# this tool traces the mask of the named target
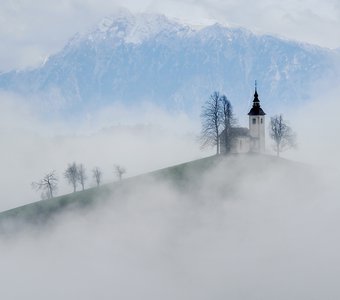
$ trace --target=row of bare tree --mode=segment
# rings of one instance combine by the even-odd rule
[[[67,181],[73,188],[73,192],[76,192],[79,183],[83,191],[85,188],[85,183],[88,178],[86,171],[86,169],[82,163],[78,165],[74,162],[70,164],[69,163],[64,173],[64,176]],[[31,187],[37,191],[41,191],[43,193],[41,195],[42,199],[49,199],[53,198],[58,187],[58,177],[55,170],[53,170],[45,175],[40,181],[33,182]],[[95,167],[92,171],[92,176],[96,183],[97,187],[99,187],[102,181],[102,172],[99,167]],[[126,172],[125,168],[119,165],[114,165],[114,171],[118,179],[122,180],[123,176]]]

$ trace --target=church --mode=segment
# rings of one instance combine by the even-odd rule
[[[248,114],[249,118],[249,128],[243,127],[235,127],[231,128],[231,133],[232,141],[231,146],[230,153],[238,154],[254,152],[255,153],[265,153],[265,113],[261,107],[256,84],[255,85],[255,90],[253,102],[253,105]],[[221,147],[221,153],[225,153],[227,152],[224,145],[223,138],[225,136],[222,131],[221,135],[221,139],[220,143]]]

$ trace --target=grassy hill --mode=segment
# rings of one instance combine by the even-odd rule
[[[212,156],[209,157],[158,170],[153,172],[125,179],[120,182],[116,182],[100,186],[53,198],[54,199],[43,200],[5,211],[0,213],[0,231],[6,231],[20,228],[23,224],[38,225],[45,223],[67,209],[89,209],[94,205],[100,205],[100,202],[104,202],[109,200],[115,192],[131,188],[135,185],[148,180],[160,180],[165,181],[173,185],[179,189],[185,189],[192,185],[199,179],[202,174],[217,164],[222,157]]]
[[[111,201],[115,198],[115,194],[121,194],[129,190],[138,185],[142,185],[148,182],[154,181],[165,182],[178,190],[191,193],[197,189],[208,171],[223,164],[225,175],[225,185],[232,184],[229,182],[233,178],[240,181],[242,177],[250,172],[262,172],[272,165],[284,167],[302,165],[287,160],[271,156],[263,155],[250,154],[248,155],[238,155],[226,157],[220,156],[213,156],[170,167],[162,169],[149,173],[125,179],[120,182],[116,182],[61,196],[46,200],[36,202],[5,211],[0,214],[0,232],[10,232],[21,229],[29,225],[42,225],[54,219],[61,213],[67,210],[87,210],[92,209],[94,205],[99,205],[107,201]]]

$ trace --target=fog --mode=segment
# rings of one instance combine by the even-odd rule
[[[2,145],[0,155],[0,164],[6,172],[0,172],[0,181],[2,185],[0,192],[0,211],[39,200],[41,196],[31,189],[31,182],[40,180],[49,171],[56,170],[59,180],[58,195],[69,193],[73,190],[65,181],[63,174],[69,162],[83,163],[87,170],[88,180],[85,187],[90,187],[94,185],[91,170],[97,166],[103,171],[103,183],[115,181],[114,164],[123,165],[127,170],[126,176],[129,177],[209,155],[212,151],[201,152],[197,139],[199,128],[199,120],[193,120],[184,114],[175,112],[171,114],[149,104],[142,104],[133,108],[128,108],[118,104],[88,114],[82,118],[72,119],[48,118],[38,113],[34,105],[29,105],[27,100],[7,94],[0,94],[0,108],[3,116],[0,120],[0,136]]]
[[[258,172],[244,173],[249,167],[249,161],[242,163],[229,160],[207,174],[202,185],[194,192],[180,192],[166,183],[146,182],[121,195],[117,195],[112,203],[104,207],[98,207],[94,212],[81,214],[70,212],[58,220],[57,224],[39,232],[27,233],[13,239],[3,241],[1,248],[1,270],[2,293],[5,299],[71,299],[75,298],[86,299],[137,299],[226,299],[305,299],[336,298],[339,294],[337,279],[340,271],[338,262],[339,244],[337,236],[339,204],[336,197],[339,191],[333,181],[320,182],[318,177],[302,170],[298,173],[286,167],[265,168]],[[262,165],[253,162],[256,169]]]
[[[292,127],[295,127],[298,134],[298,147],[294,154],[291,154],[290,157],[322,166],[326,166],[339,169],[340,167],[339,160],[340,146],[339,131],[340,127],[338,115],[340,110],[340,91],[338,87],[337,89],[329,91],[321,90],[315,94],[315,100],[310,102],[302,107],[291,107],[288,112],[287,118],[291,118]]]
[[[339,138],[335,135],[339,132],[337,91],[331,91],[326,95],[317,95],[308,105],[285,112],[286,117],[298,135],[298,148],[282,155],[304,164],[250,157],[232,157],[225,160],[183,188],[176,187],[172,183],[158,178],[149,179],[116,193],[106,205],[94,207],[91,211],[68,211],[43,228],[30,228],[14,236],[0,239],[0,270],[1,294],[3,299],[251,299],[338,299],[340,294],[337,280],[340,274],[338,230],[339,224]],[[197,123],[184,116],[173,115],[148,107],[142,109],[137,123],[133,121],[135,115],[125,123],[117,117],[124,114],[125,108],[112,107],[112,113],[117,112],[116,121],[111,121],[100,112],[96,112],[91,120],[97,116],[101,122],[92,127],[93,121],[85,120],[77,125],[45,121],[35,115],[29,107],[5,105],[5,99],[1,107],[7,110],[7,117],[14,124],[1,131],[1,137],[6,145],[1,151],[1,164],[8,173],[2,176],[1,206],[5,207],[35,198],[28,184],[50,169],[56,169],[62,182],[62,173],[66,163],[74,160],[84,163],[89,169],[96,165],[102,166],[107,181],[114,180],[113,162],[127,166],[129,176],[206,155],[210,152],[201,152],[195,139]],[[160,117],[151,119],[157,111]],[[28,195],[24,200],[19,200],[21,195]],[[270,154],[270,141],[266,146]]]

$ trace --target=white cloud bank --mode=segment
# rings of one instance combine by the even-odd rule
[[[337,280],[340,270],[338,263],[340,243],[336,237],[339,224],[338,212],[340,205],[335,196],[339,193],[339,188],[329,174],[322,180],[307,169],[265,166],[250,160],[244,162],[230,160],[205,176],[203,182],[189,193],[179,191],[165,183],[152,181],[136,185],[127,192],[115,195],[115,202],[85,214],[69,212],[59,220],[55,227],[48,227],[38,232],[0,241],[0,252],[2,295],[5,299],[114,299],[269,299],[337,299],[340,295],[340,291]]]
[[[184,114],[178,113],[171,114],[152,106],[142,105],[129,108],[117,105],[93,112],[82,119],[70,120],[69,122],[47,119],[37,113],[34,104],[25,105],[26,101],[8,94],[0,94],[0,105],[3,116],[0,120],[0,137],[2,145],[0,151],[0,164],[3,170],[0,174],[1,187],[0,192],[0,211],[39,200],[41,196],[31,189],[31,182],[40,180],[47,172],[55,170],[59,178],[59,185],[58,196],[72,191],[71,187],[67,185],[63,175],[68,163],[76,162],[83,163],[87,170],[88,180],[85,187],[94,186],[91,170],[98,165],[103,172],[103,182],[110,182],[116,180],[113,165],[118,164],[124,166],[127,170],[128,177],[199,158],[209,153],[200,151],[197,136],[199,129],[199,124]]]
[[[339,223],[339,151],[338,92],[315,94],[316,100],[301,108],[293,108],[286,116],[298,134],[299,149],[286,155],[328,168],[303,168],[294,169],[229,161],[206,176],[204,181],[188,193],[176,189],[163,182],[149,182],[136,186],[124,194],[118,195],[110,205],[82,214],[69,211],[51,227],[7,239],[0,238],[1,295],[5,299],[157,299],[337,299],[340,295],[337,279],[340,273],[339,262],[340,243],[337,238]],[[30,182],[39,179],[47,170],[56,169],[60,177],[67,163],[75,160],[89,168],[98,165],[103,168],[105,178],[109,181],[114,180],[113,163],[122,163],[131,175],[199,157],[201,153],[194,139],[198,125],[184,116],[170,115],[153,108],[136,109],[131,115],[122,107],[96,113],[80,123],[61,125],[56,122],[44,121],[36,116],[32,107],[25,107],[21,100],[7,94],[0,97],[4,118],[0,119],[0,138],[2,142],[0,164],[6,172],[0,174],[1,207],[5,209],[35,200],[36,196],[30,187]],[[71,191],[65,184],[58,192]],[[104,125],[108,130],[98,130]]]
[[[2,116],[0,120],[0,137],[2,144],[0,151],[0,164],[4,171],[0,173],[0,181],[2,185],[0,192],[0,210],[8,209],[38,200],[40,196],[30,186],[31,182],[40,180],[48,171],[56,170],[60,181],[58,195],[71,192],[72,188],[66,184],[63,173],[68,163],[75,162],[85,164],[89,178],[86,186],[92,186],[91,170],[96,166],[102,167],[104,182],[116,180],[112,165],[117,164],[125,166],[128,171],[127,176],[131,176],[202,157],[213,153],[213,150],[205,152],[200,150],[197,138],[200,131],[199,119],[192,119],[184,114],[165,112],[155,106],[141,105],[130,109],[118,104],[95,112],[81,119],[73,120],[68,123],[50,120],[43,120],[33,105],[23,99],[7,94],[0,94],[0,105]],[[340,109],[337,91],[315,94],[315,100],[302,107],[293,107],[287,110],[285,115],[298,136],[298,148],[282,154],[286,157],[320,166],[338,168],[338,154],[340,150],[338,113]],[[267,140],[267,152],[272,154],[271,141]],[[239,116],[241,121],[247,116]],[[270,116],[267,116],[268,125]]]

